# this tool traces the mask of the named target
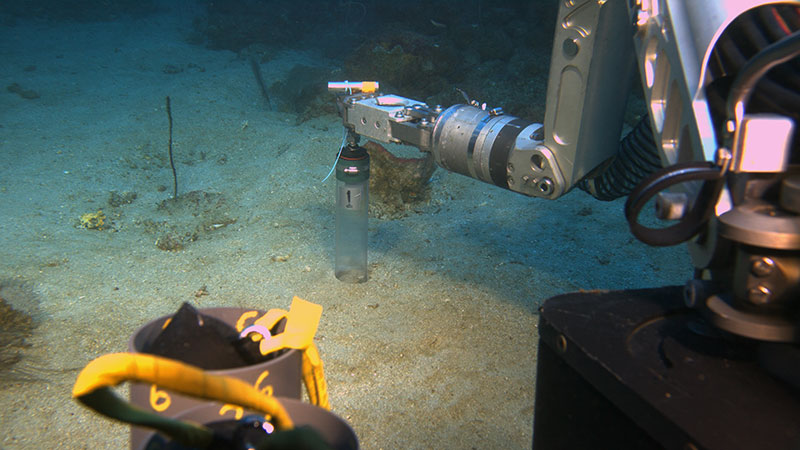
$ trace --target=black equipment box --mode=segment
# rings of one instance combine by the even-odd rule
[[[639,449],[662,448],[689,450],[698,449],[800,449],[800,393],[767,374],[757,363],[757,343],[723,337],[692,310],[684,306],[681,286],[629,291],[593,291],[562,295],[547,300],[541,310],[533,445],[536,450],[563,449]]]

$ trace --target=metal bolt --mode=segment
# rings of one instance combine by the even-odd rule
[[[554,189],[554,185],[553,181],[549,178],[545,177],[540,182],[538,186],[543,195],[548,195],[552,193]]]
[[[771,274],[775,268],[775,261],[768,257],[763,257],[753,261],[751,266],[751,270],[752,274],[758,277],[765,277]]]
[[[510,174],[514,172],[514,167],[512,163],[508,163],[507,166],[507,173]]]
[[[722,167],[724,173],[728,169],[732,160],[732,153],[729,149],[725,148],[719,148],[715,155],[715,162],[718,166]]]
[[[765,305],[770,301],[771,293],[770,289],[763,285],[759,285],[748,290],[748,300],[752,303],[756,305]]]

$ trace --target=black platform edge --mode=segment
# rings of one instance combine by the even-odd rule
[[[800,396],[786,385],[772,378],[754,363],[754,352],[748,345],[692,332],[690,328],[703,328],[705,323],[682,303],[682,285],[644,290],[579,292],[550,298],[542,307],[539,327],[540,337],[534,435],[534,445],[537,449],[570,448],[565,438],[583,435],[583,439],[574,442],[590,443],[593,448],[619,448],[620,443],[628,448],[725,449],[800,449]],[[593,423],[617,430],[588,430]],[[572,406],[568,411],[554,406],[559,400]],[[600,407],[597,399],[605,399],[607,405]],[[567,381],[572,376],[576,382],[571,388]],[[570,424],[582,426],[570,430]],[[554,434],[553,427],[563,428]]]

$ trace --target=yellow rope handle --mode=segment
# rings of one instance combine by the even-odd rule
[[[328,399],[327,384],[324,375],[322,362],[317,349],[316,345],[312,343],[303,353],[302,368],[302,373],[303,377],[311,403],[328,410],[332,409]]]
[[[125,381],[136,381],[156,384],[160,387],[191,396],[199,398],[234,404],[270,415],[277,429],[286,430],[293,428],[293,422],[284,408],[274,397],[268,396],[241,380],[230,377],[210,374],[196,367],[169,359],[147,354],[115,353],[99,357],[92,361],[80,372],[73,389],[73,398],[80,399],[100,389],[115,386]],[[108,415],[104,411],[97,411]]]

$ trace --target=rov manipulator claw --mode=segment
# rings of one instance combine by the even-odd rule
[[[491,108],[466,96],[467,104],[456,104],[445,109],[439,105],[431,106],[422,101],[397,95],[380,93],[378,82],[330,82],[329,90],[338,92],[337,105],[345,127],[352,134],[381,142],[411,145],[424,152],[431,152],[437,164],[442,168],[530,196],[555,198],[564,193],[564,181],[553,154],[544,144],[543,125],[505,114],[502,108]]]

